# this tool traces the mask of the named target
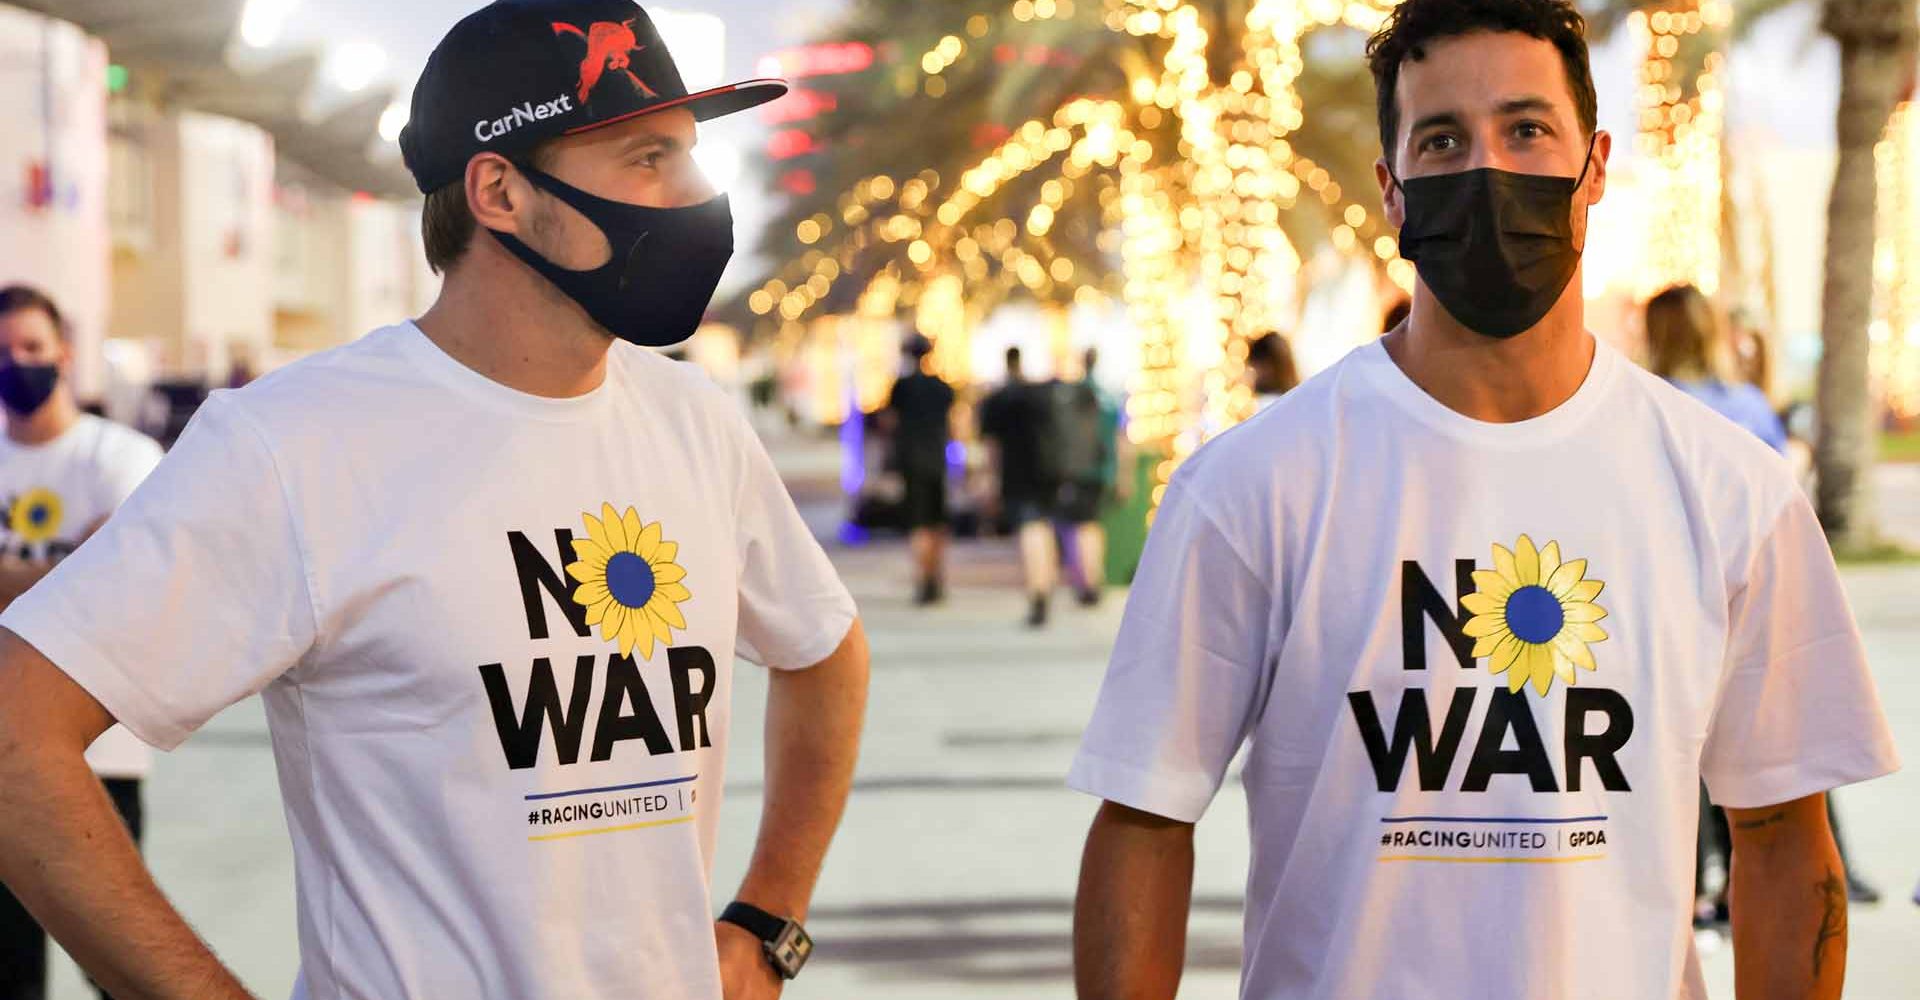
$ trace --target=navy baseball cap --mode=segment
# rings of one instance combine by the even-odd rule
[[[497,0],[457,23],[433,51],[413,92],[410,121],[399,138],[403,157],[420,190],[426,194],[462,180],[468,163],[475,154],[492,151],[512,159],[555,137],[579,133],[673,107],[687,107],[701,122],[757,106],[786,94],[785,81],[754,80],[690,94],[648,14],[630,0]]]

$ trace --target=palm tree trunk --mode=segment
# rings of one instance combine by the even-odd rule
[[[1874,150],[1908,80],[1915,29],[1912,0],[1827,0],[1821,26],[1839,42],[1841,69],[1837,123],[1838,157],[1829,204],[1823,304],[1823,349],[1817,387],[1818,432],[1814,455],[1818,478],[1816,501],[1820,520],[1837,551],[1869,549],[1877,539],[1869,485],[1875,441],[1870,383],[1868,330],[1872,311],[1877,183]]]

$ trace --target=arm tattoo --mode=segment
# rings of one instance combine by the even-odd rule
[[[1829,941],[1843,938],[1847,930],[1847,913],[1848,901],[1844,881],[1830,868],[1826,878],[1815,886],[1823,901],[1822,919],[1813,945],[1812,960],[1812,971],[1816,979],[1820,977],[1826,958],[1825,950]]]
[[[1735,828],[1743,831],[1758,829],[1779,824],[1786,819],[1788,813],[1784,810],[1779,810],[1771,814],[1760,818],[1743,820],[1734,823]]]

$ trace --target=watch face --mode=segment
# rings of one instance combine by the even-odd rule
[[[801,926],[790,921],[774,941],[766,944],[767,952],[775,967],[785,979],[794,979],[806,963],[813,949],[813,942]]]

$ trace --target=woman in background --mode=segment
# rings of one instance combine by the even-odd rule
[[[1765,390],[1741,378],[1741,370],[1732,343],[1707,297],[1692,285],[1675,285],[1660,293],[1647,303],[1645,320],[1649,365],[1653,372],[1736,423],[1748,429],[1782,454],[1786,452],[1787,433]]]
[[[1765,390],[1742,376],[1770,377],[1770,364],[1738,353],[1711,301],[1693,285],[1675,285],[1654,296],[1646,305],[1645,324],[1649,370],[1756,435],[1784,456],[1788,453],[1788,433]],[[1731,841],[1724,812],[1709,802],[1703,785],[1701,834],[1696,862],[1696,881],[1702,884],[1710,857],[1730,866]],[[1697,923],[1729,919],[1725,885],[1710,898],[1702,898]],[[1879,892],[1858,878],[1848,863],[1846,879],[1850,898],[1857,902],[1878,902]],[[1831,796],[1827,797],[1830,824],[1844,864],[1848,856]]]

